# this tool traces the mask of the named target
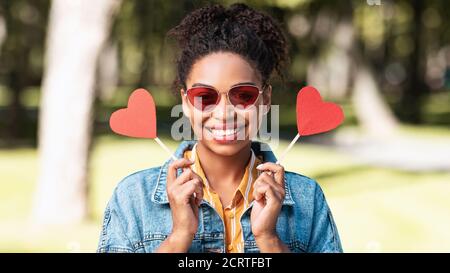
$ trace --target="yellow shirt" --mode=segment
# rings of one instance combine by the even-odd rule
[[[240,183],[234,194],[231,204],[223,209],[223,207],[218,194],[210,187],[199,161],[196,150],[196,143],[191,151],[187,149],[184,154],[184,158],[189,158],[195,161],[195,163],[191,165],[192,170],[198,174],[203,179],[204,185],[203,190],[204,194],[203,199],[211,204],[223,220],[225,228],[225,236],[226,252],[244,252],[244,244],[240,221],[242,215],[253,199],[253,183],[259,175],[259,171],[255,167],[263,161],[254,155],[253,151],[250,159]]]

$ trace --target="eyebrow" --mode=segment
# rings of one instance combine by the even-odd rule
[[[240,82],[242,83],[238,83],[231,86],[231,88],[232,88],[238,85],[255,85],[256,87],[256,83],[252,82]],[[195,83],[191,86],[194,87],[201,86],[205,87],[216,88],[212,86],[207,84],[199,83]]]

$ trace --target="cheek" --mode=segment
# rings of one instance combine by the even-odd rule
[[[258,117],[260,112],[258,108],[256,107],[255,107],[245,112],[239,113],[238,116],[238,124],[240,123],[239,119],[243,121],[247,128],[247,132],[246,132],[250,139],[256,136],[261,124],[261,120],[263,120],[259,117]]]
[[[261,121],[262,120],[258,119],[258,115],[256,113],[255,115],[251,115],[250,118],[248,128],[248,134],[250,139],[255,138],[257,134],[260,127]]]
[[[191,112],[190,121],[195,134],[199,137],[202,135],[203,126],[204,126],[209,118],[208,116],[203,116],[205,115],[200,114],[194,110],[191,109]]]

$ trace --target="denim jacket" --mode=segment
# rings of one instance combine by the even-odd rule
[[[130,175],[125,178],[117,185],[105,211],[97,252],[154,252],[170,233],[172,226],[172,218],[166,188],[167,168],[173,159],[169,159],[163,166],[143,170]],[[285,171],[285,198],[276,225],[276,231],[279,237],[289,248],[293,252],[343,252],[340,240],[332,215],[320,186],[312,179],[296,173]],[[203,200],[199,208],[199,219],[198,228],[188,252],[225,252],[224,228],[223,221],[215,210],[207,201]],[[251,231],[250,214],[253,201],[240,219],[244,243],[244,253],[260,252]],[[262,155],[263,162],[276,162],[276,158],[270,149],[261,149],[262,142],[252,142],[252,148],[256,155]],[[183,141],[176,150],[175,154],[178,158],[182,157],[186,149],[191,150],[196,141]]]

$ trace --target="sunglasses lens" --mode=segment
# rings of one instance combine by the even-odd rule
[[[259,95],[259,90],[257,87],[253,86],[239,86],[230,90],[229,95],[230,102],[235,106],[241,106],[245,108],[255,103]]]
[[[210,88],[204,87],[196,87],[189,90],[187,95],[190,102],[194,107],[202,111],[207,107],[216,104],[218,99],[218,93],[214,90]]]

